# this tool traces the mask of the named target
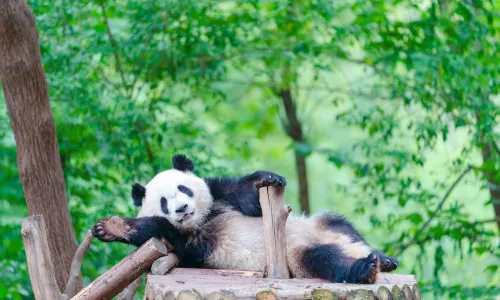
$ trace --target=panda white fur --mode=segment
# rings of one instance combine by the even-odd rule
[[[113,217],[99,221],[93,228],[93,234],[103,242],[118,241],[139,246],[152,237],[165,238],[173,245],[180,259],[181,266],[258,271],[263,271],[265,264],[262,213],[259,201],[258,187],[267,186],[286,186],[285,178],[267,171],[259,171],[240,178],[201,178],[195,175],[192,161],[183,155],[175,155],[172,160],[174,168],[158,174],[145,186],[135,183],[132,188],[132,196],[135,205],[141,207],[138,218],[129,218]],[[321,278],[336,282],[359,283],[373,283],[379,271],[389,272],[397,268],[398,261],[370,247],[360,234],[344,217],[330,213],[322,213],[310,217],[290,215],[286,227],[288,264],[292,276],[299,278]]]

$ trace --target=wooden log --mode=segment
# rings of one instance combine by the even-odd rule
[[[220,290],[222,291],[218,291],[211,293],[207,296],[202,299],[206,300],[236,300],[237,298],[235,294],[230,291],[224,290]]]
[[[286,221],[291,210],[290,206],[285,207],[284,198],[284,188],[268,186],[259,189],[259,199],[262,209],[266,259],[267,277],[277,279],[290,279],[290,274],[287,263],[286,252]]]
[[[413,292],[412,292],[410,287],[408,285],[404,285],[402,291],[403,295],[405,300],[414,300]]]
[[[383,286],[377,290],[377,296],[379,300],[392,300],[392,295],[390,291],[387,287]]]
[[[57,284],[51,258],[48,244],[45,224],[43,216],[39,215],[35,215],[22,220],[22,228],[21,232],[25,248],[30,278],[35,298],[39,300],[60,300],[62,297]]]
[[[313,300],[333,300],[334,298],[334,296],[332,292],[328,290],[324,289],[317,289],[313,291],[312,291],[311,295]]]
[[[392,289],[392,296],[394,300],[404,300],[404,297],[401,288],[397,286],[394,286]]]
[[[135,280],[118,295],[117,300],[133,300],[142,282],[141,276]]]
[[[413,293],[415,297],[415,300],[421,300],[421,292],[419,287],[418,284],[414,284],[413,287]]]
[[[278,300],[277,296],[271,291],[269,290],[267,291],[261,291],[256,294],[256,300]]]
[[[176,299],[179,300],[201,300],[202,298],[200,294],[195,290],[191,289],[187,289],[189,290],[184,290],[179,293]]]
[[[155,261],[152,265],[151,269],[151,273],[155,275],[164,275],[174,267],[178,264],[179,260],[177,256],[173,253],[169,253],[165,256],[161,257]]]
[[[84,256],[86,252],[89,248],[92,242],[94,237],[91,231],[89,230],[77,250],[73,259],[70,272],[70,276],[63,296],[63,300],[68,300],[78,292],[78,288],[81,282],[81,269],[80,271],[82,261]]]
[[[99,277],[77,294],[72,300],[83,299],[98,299],[102,300],[111,299],[119,293],[147,270],[153,263],[157,259],[167,254],[167,249],[161,241],[155,238],[152,238],[125,258],[112,268]]]

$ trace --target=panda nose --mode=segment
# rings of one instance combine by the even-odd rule
[[[175,210],[177,211],[174,212],[179,213],[184,213],[188,207],[188,205],[186,204],[182,206]]]

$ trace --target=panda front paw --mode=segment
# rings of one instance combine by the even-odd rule
[[[276,174],[271,172],[263,171],[259,174],[260,178],[255,182],[255,187],[258,189],[269,186],[280,187],[285,187],[286,185],[286,181],[285,177]]]
[[[399,264],[398,260],[396,258],[387,256],[381,256],[380,259],[380,270],[383,272],[389,272],[393,271],[398,268]]]
[[[119,241],[127,241],[130,235],[131,231],[131,226],[127,224],[126,220],[120,217],[116,216],[111,217],[106,219],[102,219],[97,222],[91,230],[93,235],[100,240],[104,242]]]

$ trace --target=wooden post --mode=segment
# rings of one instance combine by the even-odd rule
[[[161,241],[155,238],[152,238],[121,261],[111,269],[106,272],[91,283],[76,295],[72,300],[91,299],[98,299],[102,300],[111,299],[120,293],[125,288],[144,273],[153,263],[157,259],[167,254],[167,248]]]
[[[290,274],[287,263],[286,250],[286,221],[291,210],[290,206],[285,207],[284,200],[284,187],[275,187],[269,186],[258,189],[260,194],[259,199],[262,209],[264,234],[266,257],[267,277],[275,279],[286,279],[290,278]]]
[[[57,284],[50,254],[44,220],[42,215],[37,215],[26,218],[22,220],[22,228],[21,232],[25,248],[30,278],[34,294],[37,300],[60,300],[62,297]]]

